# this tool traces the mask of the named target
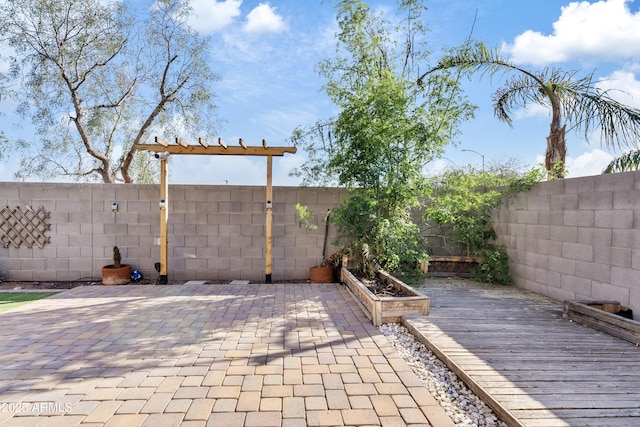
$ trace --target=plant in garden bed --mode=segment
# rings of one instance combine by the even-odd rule
[[[472,274],[476,279],[490,283],[507,284],[512,283],[508,267],[509,259],[504,246],[492,243],[497,237],[491,221],[491,211],[500,205],[505,197],[513,196],[522,191],[530,189],[533,184],[542,180],[545,174],[541,169],[535,168],[525,173],[507,172],[496,167],[486,172],[481,172],[472,168],[450,170],[432,179],[433,194],[423,217],[426,222],[432,222],[437,227],[437,233],[450,236],[450,243],[462,244],[467,257],[478,258],[478,265],[472,270]]]
[[[391,272],[400,270],[415,269],[417,260],[427,257],[426,250],[426,242],[419,232],[419,228],[411,219],[409,210],[404,207],[395,207],[393,201],[383,198],[375,198],[371,196],[364,190],[354,190],[350,195],[334,212],[333,221],[338,227],[339,238],[338,242],[345,247],[345,251],[350,258],[351,266],[356,276],[366,279],[372,279],[376,277],[375,270],[382,269]],[[389,210],[395,208],[395,215],[389,215]]]

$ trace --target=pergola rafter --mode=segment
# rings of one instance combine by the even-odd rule
[[[230,146],[225,142],[219,139],[218,145],[211,145],[202,139],[198,139],[198,145],[191,145],[181,139],[176,138],[176,144],[170,144],[156,137],[156,144],[139,144],[137,149],[141,150],[159,153],[165,152],[170,154],[193,155],[229,155],[252,156],[282,156],[287,153],[295,154],[297,150],[295,147],[268,147],[263,139],[263,146],[247,146],[241,138],[238,146]]]
[[[200,137],[197,141],[199,145],[192,145],[180,138],[176,138],[175,144],[171,144],[157,137],[154,144],[138,144],[137,149],[141,151],[147,151],[156,153],[156,157],[160,160],[160,173],[161,177],[160,190],[160,261],[158,271],[160,275],[159,284],[168,284],[167,266],[168,262],[168,237],[167,233],[168,213],[168,189],[167,166],[167,155],[223,155],[256,156],[267,157],[266,202],[266,214],[265,223],[266,245],[265,276],[266,283],[272,283],[272,156],[283,156],[287,153],[295,154],[297,150],[293,147],[268,147],[264,138],[261,146],[248,146],[240,137],[238,146],[230,146],[219,137],[216,145],[211,145]]]

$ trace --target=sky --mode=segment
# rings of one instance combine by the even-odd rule
[[[316,0],[277,0],[265,1],[243,0],[190,0],[194,13],[190,23],[198,32],[211,37],[210,67],[222,78],[213,89],[217,97],[218,117],[224,121],[218,136],[230,143],[241,138],[249,145],[260,145],[264,138],[269,146],[288,146],[293,129],[337,114],[336,108],[322,91],[323,81],[316,72],[318,62],[335,54],[337,27],[333,2]],[[548,66],[577,71],[580,76],[593,71],[598,86],[609,90],[620,102],[640,108],[640,0],[569,1],[565,0],[427,0],[426,21],[432,66],[439,59],[442,49],[462,44],[473,28],[473,38],[499,49],[514,62],[535,71]],[[533,166],[543,162],[550,120],[550,112],[536,108],[518,111],[511,127],[494,117],[490,95],[501,86],[501,79],[474,79],[464,82],[464,90],[470,101],[479,107],[474,118],[463,124],[456,145],[448,147],[442,158],[426,166],[426,173],[435,174],[447,167],[480,166],[511,159],[523,166]],[[260,158],[219,156],[172,156],[169,168],[169,183],[176,184],[266,185],[266,159]],[[600,145],[597,134],[588,142],[580,135],[567,134],[567,177],[598,175],[610,160],[621,153]],[[298,185],[301,179],[289,176],[290,171],[304,162],[305,152],[274,159],[273,185]],[[0,128],[12,137],[12,122],[18,121],[8,100],[0,100]],[[11,156],[0,164],[0,181],[14,181],[16,158]],[[396,2],[392,0],[367,1],[371,7],[392,13]],[[37,181],[38,177],[26,177],[26,181]]]

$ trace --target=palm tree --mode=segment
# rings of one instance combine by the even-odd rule
[[[499,50],[490,50],[481,42],[469,47],[463,47],[458,52],[441,59],[436,66],[421,75],[418,79],[419,84],[428,75],[436,71],[454,68],[471,73],[479,72],[483,76],[493,77],[497,74],[514,74],[504,85],[493,94],[494,113],[500,120],[512,125],[511,112],[517,108],[524,108],[531,104],[537,104],[551,109],[552,115],[545,159],[545,167],[550,178],[563,178],[566,153],[566,142],[567,122],[575,132],[583,133],[588,142],[590,133],[599,128],[603,145],[617,147],[635,145],[640,134],[640,110],[625,105],[611,98],[608,92],[594,87],[593,72],[579,79],[574,71],[567,72],[557,68],[545,68],[538,73],[523,68],[500,56]]]
[[[629,171],[636,171],[640,170],[640,150],[634,150],[629,152],[625,153],[611,161],[608,166],[604,169],[603,173],[613,173]]]

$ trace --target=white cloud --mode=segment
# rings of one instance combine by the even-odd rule
[[[18,179],[14,176],[17,172],[18,168],[18,159],[11,159],[9,155],[9,158],[5,158],[0,164],[0,181],[5,182],[17,181]],[[32,181],[32,179],[27,176],[22,178],[25,181]]]
[[[615,158],[610,154],[600,149],[593,149],[592,151],[584,153],[574,158],[570,156],[567,156],[566,161],[568,172],[567,177],[574,177],[598,175],[602,173],[603,169]]]
[[[573,178],[587,176],[600,175],[604,169],[614,158],[611,154],[599,149],[593,149],[592,151],[584,153],[576,157],[567,156],[566,158],[567,178]],[[536,158],[536,162],[540,164],[544,164],[544,156],[538,155]]]
[[[637,80],[634,73],[629,70],[616,70],[608,76],[599,79],[596,85],[599,88],[603,90],[607,90],[610,96],[620,102],[633,107],[640,108],[640,81]]]
[[[459,166],[451,160],[445,157],[441,157],[443,158],[438,158],[427,164],[423,169],[423,174],[430,176],[436,176],[441,174],[447,170],[454,168],[455,170]]]
[[[11,64],[8,60],[3,57],[0,57],[0,73],[5,74],[9,73]],[[7,48],[7,46],[3,46],[3,50],[5,51],[5,54],[12,54],[14,53],[13,49]]]
[[[111,154],[111,158],[114,162],[115,161],[123,156],[124,152],[124,147],[121,145],[115,145]]]
[[[513,115],[515,119],[522,119],[536,117],[550,117],[551,113],[549,107],[536,103],[528,104],[526,108],[522,108],[516,111]]]
[[[169,184],[233,185],[266,185],[266,178],[267,170],[265,157],[236,156],[173,156],[169,168]],[[275,157],[273,167],[273,186],[294,186],[299,184],[300,179],[288,176],[289,170],[300,165],[304,159],[296,155],[287,154],[283,157]],[[229,139],[228,143],[234,142],[238,139]],[[252,141],[249,145],[256,145]]]
[[[288,154],[282,157],[278,157],[274,159],[273,172],[273,186],[296,186],[300,185],[301,179],[296,177],[289,176],[289,174],[293,169],[301,167],[306,159],[299,151],[298,153],[294,155]]]
[[[258,163],[261,159],[244,156],[175,156],[170,166],[169,179],[170,184],[197,184],[218,185],[222,184],[239,185],[253,185],[266,181],[266,166]]]
[[[561,15],[557,21],[553,23],[553,34],[547,35],[529,29],[515,38],[513,44],[502,44],[503,51],[509,53],[515,63],[527,63],[540,66],[558,62],[581,59],[611,60],[629,58],[637,58],[640,54],[640,12],[632,13],[627,4],[632,0],[603,0],[592,3],[586,1],[572,2],[567,6],[561,8]]]
[[[278,15],[276,12],[276,8],[267,3],[261,3],[247,15],[246,22],[243,28],[246,33],[265,33],[269,32],[274,33],[278,33],[286,29],[286,25],[282,16]]]
[[[282,144],[282,141],[269,141],[273,138],[277,138],[281,136],[289,137],[294,129],[298,126],[312,123],[320,117],[322,113],[314,108],[306,106],[299,108],[290,107],[283,103],[283,108],[266,109],[251,118],[251,123],[255,129],[261,129],[271,145]]]
[[[233,23],[234,19],[240,15],[240,7],[243,0],[226,0],[222,1],[210,0],[191,0],[190,4],[193,9],[193,13],[189,20],[189,25],[197,31],[204,34],[210,34],[221,30]]]

